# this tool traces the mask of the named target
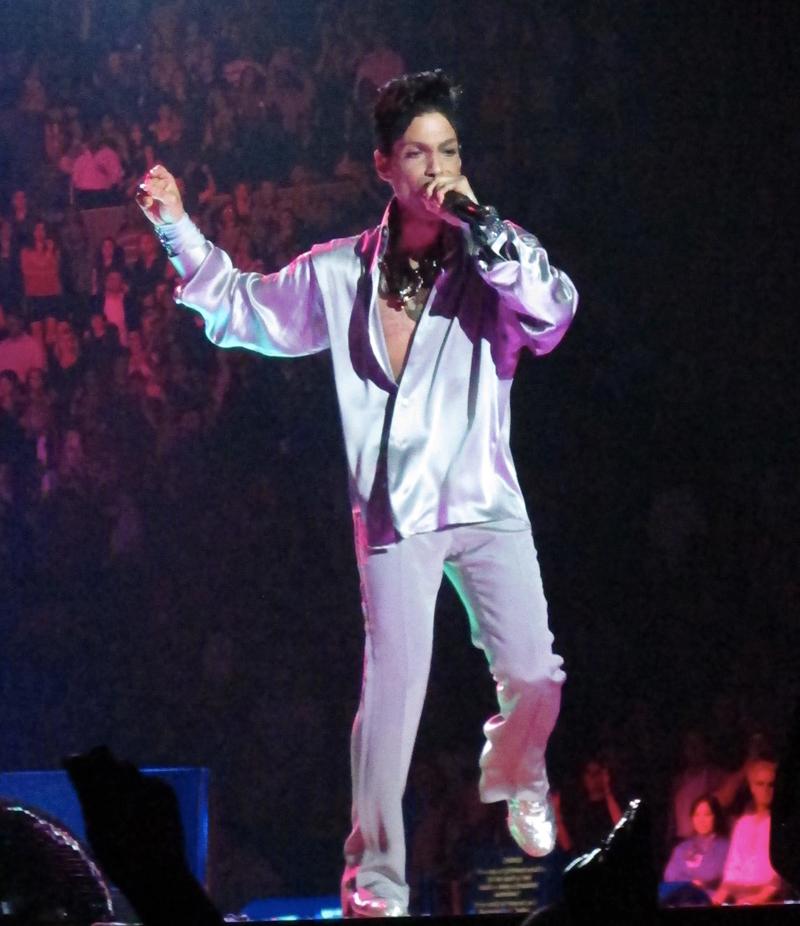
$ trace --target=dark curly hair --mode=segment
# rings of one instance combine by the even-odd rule
[[[373,112],[374,130],[376,146],[384,154],[390,154],[395,141],[402,136],[415,117],[424,113],[437,112],[445,116],[458,132],[457,115],[458,105],[461,89],[442,71],[438,69],[404,75],[389,81],[380,88]]]

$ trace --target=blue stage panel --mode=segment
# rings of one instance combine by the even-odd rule
[[[37,809],[60,822],[85,844],[85,828],[78,798],[65,771],[17,771],[0,773],[0,799],[17,802],[33,809]],[[208,792],[209,772],[207,768],[190,767],[142,768],[142,774],[161,778],[172,786],[176,793],[184,831],[186,857],[193,873],[201,883],[205,883],[208,845]]]

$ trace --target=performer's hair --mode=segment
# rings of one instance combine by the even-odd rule
[[[378,149],[385,155],[390,154],[395,141],[402,136],[415,117],[424,113],[437,112],[443,114],[458,131],[457,118],[458,102],[462,90],[441,69],[404,75],[389,81],[380,88],[373,112],[375,141]]]

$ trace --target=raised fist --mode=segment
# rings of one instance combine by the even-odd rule
[[[144,176],[137,187],[136,198],[137,202],[149,220],[155,225],[170,224],[178,221],[185,215],[180,192],[175,179],[162,165],[154,165]]]

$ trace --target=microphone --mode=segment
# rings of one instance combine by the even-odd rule
[[[494,218],[495,212],[492,207],[478,204],[465,195],[454,190],[450,190],[445,194],[442,205],[445,210],[471,226],[482,226],[487,224]]]

